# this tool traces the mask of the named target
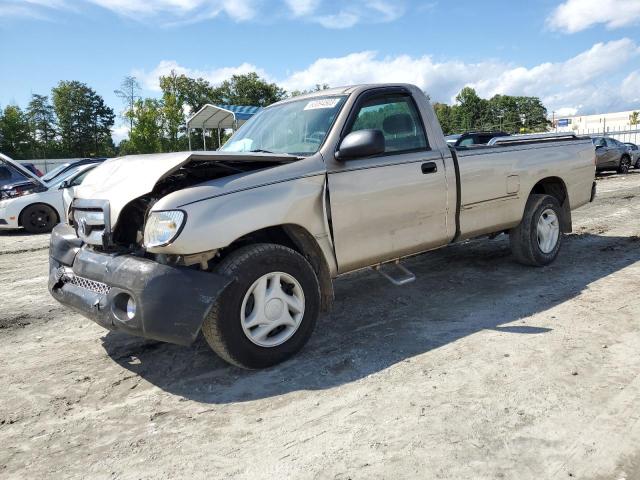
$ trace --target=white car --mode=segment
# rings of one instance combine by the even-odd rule
[[[55,225],[66,220],[66,213],[74,194],[75,189],[84,179],[88,172],[97,166],[97,164],[84,164],[70,170],[50,183],[46,183],[16,162],[0,153],[0,184],[4,178],[5,183],[0,185],[0,229],[16,229],[22,227],[29,233],[45,233],[51,231]]]

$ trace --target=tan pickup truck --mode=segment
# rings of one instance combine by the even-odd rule
[[[219,151],[130,156],[109,160],[91,172],[77,191],[69,213],[69,224],[59,224],[51,234],[49,287],[53,296],[106,328],[173,343],[190,345],[201,332],[215,352],[227,361],[245,368],[263,368],[287,359],[307,343],[320,312],[328,309],[333,298],[333,278],[368,266],[378,269],[391,281],[400,285],[415,278],[398,260],[474,237],[507,232],[516,261],[535,266],[547,265],[557,257],[563,233],[571,231],[571,211],[594,199],[595,152],[591,140],[570,135],[539,135],[500,137],[485,146],[449,149],[427,97],[415,85],[389,84],[338,88],[289,99],[266,108],[239,129]]]

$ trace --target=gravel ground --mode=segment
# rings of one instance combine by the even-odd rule
[[[29,236],[20,232],[0,233],[0,448],[0,477],[5,478],[292,478],[346,478],[539,479],[562,478],[632,480],[640,477],[640,172],[600,178],[598,200],[574,213],[574,233],[566,237],[557,263],[541,269],[520,266],[511,259],[506,238],[468,242],[412,259],[406,265],[417,274],[417,282],[397,288],[369,270],[336,281],[337,302],[331,314],[322,318],[308,347],[292,361],[266,371],[248,372],[224,364],[201,341],[189,348],[148,341],[106,331],[54,302],[46,290],[48,236]]]

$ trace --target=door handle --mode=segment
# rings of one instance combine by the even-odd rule
[[[437,172],[437,164],[434,162],[426,162],[421,165],[421,170],[423,174],[429,174]]]

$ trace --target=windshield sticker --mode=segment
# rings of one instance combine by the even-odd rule
[[[304,110],[323,109],[333,108],[337,105],[341,98],[326,98],[324,99],[313,100],[308,102],[304,109]]]

